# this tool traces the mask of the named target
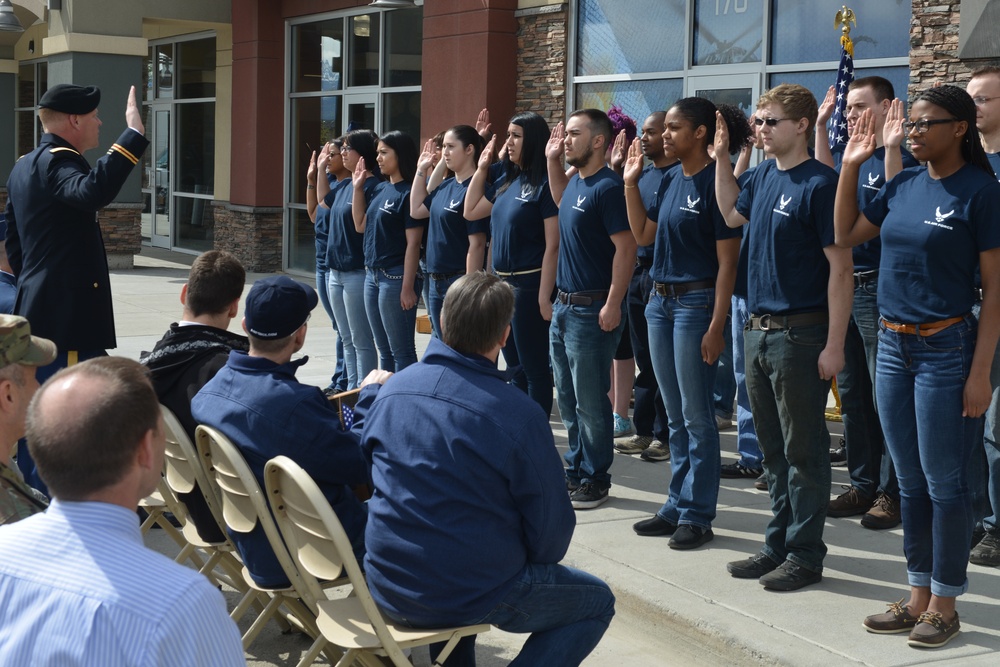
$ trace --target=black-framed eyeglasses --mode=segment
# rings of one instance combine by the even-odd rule
[[[779,118],[767,117],[769,118],[754,117],[753,120],[754,124],[758,127],[760,127],[766,124],[767,126],[772,127],[776,126],[780,122],[786,120],[792,120],[789,118]]]
[[[959,119],[955,118],[950,118],[946,119],[923,119],[913,122],[903,122],[903,129],[909,135],[915,128],[919,135],[927,132],[930,127],[934,125],[958,122]]]
[[[998,96],[989,97],[983,96],[977,96],[972,98],[974,103],[977,107],[979,106],[983,106],[985,103],[994,99],[998,99]]]
[[[345,144],[340,147],[339,152],[342,153],[347,153],[354,149],[350,146]]]

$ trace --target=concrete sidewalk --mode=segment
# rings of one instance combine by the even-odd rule
[[[640,538],[630,529],[633,522],[652,515],[663,504],[670,473],[669,463],[647,463],[636,457],[616,455],[610,501],[599,509],[577,512],[577,528],[566,562],[606,579],[616,592],[619,612],[608,634],[619,637],[610,643],[620,649],[623,641],[642,644],[641,651],[617,653],[599,648],[586,665],[748,664],[821,665],[860,664],[890,666],[919,664],[996,665],[1000,649],[1000,570],[969,565],[970,592],[958,600],[963,632],[945,648],[931,652],[907,647],[905,635],[875,636],[864,631],[860,622],[868,614],[884,611],[886,604],[907,596],[901,528],[880,532],[861,528],[859,518],[827,519],[825,537],[829,549],[822,583],[795,593],[766,592],[756,581],[731,579],[724,564],[758,552],[770,513],[768,495],[753,489],[751,480],[722,480],[714,542],[691,552],[669,550],[666,538]],[[114,353],[134,358],[152,347],[169,325],[180,316],[179,292],[192,257],[144,248],[134,270],[111,273],[119,347]],[[328,384],[335,360],[333,332],[319,311],[312,321],[304,352],[311,362],[300,371],[299,380],[321,386]],[[735,460],[736,432],[732,429],[722,432],[723,464]],[[840,484],[850,484],[845,468],[833,468],[832,495],[840,494]],[[557,417],[552,424],[558,446],[565,448],[566,434]],[[417,334],[418,353],[427,345],[428,336]],[[692,655],[691,646],[703,648],[703,661]],[[831,424],[832,433],[841,425]]]

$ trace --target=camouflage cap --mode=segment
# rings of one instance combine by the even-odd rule
[[[29,321],[23,317],[11,315],[0,315],[0,368],[16,363],[33,366],[43,366],[53,362],[57,354],[56,345],[48,339],[32,336]]]

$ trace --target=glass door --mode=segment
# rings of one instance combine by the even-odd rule
[[[141,219],[142,225],[142,235],[154,247],[170,248],[170,238],[171,181],[170,172],[170,106],[151,105],[146,129],[151,147],[144,153],[143,160],[144,168],[142,186],[144,206]]]
[[[377,116],[376,111],[377,93],[365,93],[363,94],[348,94],[344,96],[346,110],[344,116],[346,121],[345,132],[356,129],[367,129],[377,132],[376,123]]]
[[[686,85],[687,95],[700,97],[708,99],[717,105],[726,104],[736,106],[742,110],[748,118],[755,109],[760,93],[760,74],[754,73],[704,76],[692,76],[687,78]],[[762,157],[757,155],[758,151],[754,151],[750,164],[757,164]]]

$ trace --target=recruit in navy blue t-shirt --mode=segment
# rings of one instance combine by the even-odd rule
[[[405,233],[407,229],[425,226],[425,221],[412,218],[410,212],[410,183],[403,181],[393,184],[386,181],[379,184],[367,209],[366,226],[364,234],[364,250],[365,266],[371,268],[391,268],[403,265],[407,243]]]
[[[429,212],[429,220],[426,247],[426,270],[431,273],[465,273],[469,246],[469,236],[479,233],[489,234],[490,217],[468,222],[464,217],[464,202],[471,177],[462,182],[453,177],[446,180],[431,192],[427,194],[424,204]]]

